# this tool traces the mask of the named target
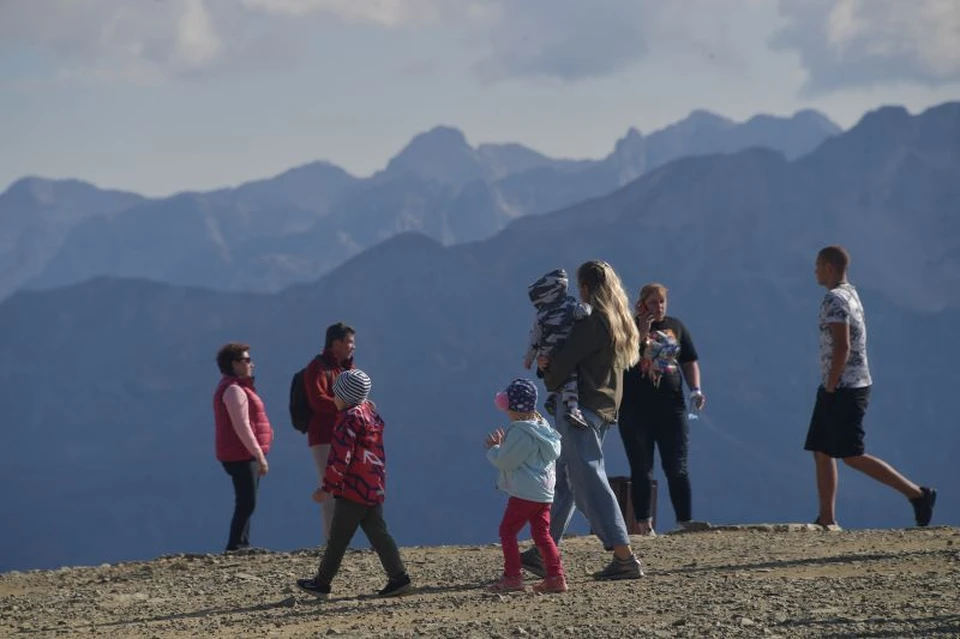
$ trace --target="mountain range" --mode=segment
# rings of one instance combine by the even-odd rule
[[[0,570],[100,562],[222,547],[233,501],[229,480],[213,458],[210,398],[219,377],[213,359],[217,346],[229,340],[247,340],[257,365],[257,383],[278,433],[252,532],[254,543],[274,548],[304,547],[320,542],[319,512],[309,498],[316,480],[306,443],[286,422],[289,377],[319,348],[325,326],[341,319],[357,327],[357,362],[373,379],[373,395],[387,423],[388,519],[401,545],[494,542],[504,497],[494,489],[495,473],[483,457],[482,439],[503,420],[492,403],[494,393],[519,374],[531,313],[526,286],[549,269],[563,267],[572,273],[583,259],[603,258],[618,270],[631,294],[653,279],[670,288],[670,311],[690,328],[700,354],[708,407],[692,428],[691,461],[695,517],[715,522],[808,521],[816,511],[813,463],[802,445],[818,380],[816,316],[822,292],[813,281],[813,260],[819,247],[839,241],[853,252],[852,276],[866,307],[875,390],[868,421],[868,448],[913,478],[942,489],[933,523],[960,523],[960,498],[955,491],[960,440],[950,396],[958,384],[960,293],[960,103],[946,103],[914,116],[895,106],[867,113],[858,124],[795,159],[765,148],[683,158],[650,170],[611,193],[542,215],[525,215],[484,239],[450,246],[421,233],[401,232],[349,258],[321,278],[273,292],[218,291],[131,278],[101,277],[53,290],[19,291],[0,304],[0,376],[7,436],[0,481],[17,488],[0,493],[5,521]],[[847,527],[907,526],[913,521],[907,500],[844,467],[838,504],[840,523]],[[616,430],[607,437],[609,475],[627,471]],[[670,529],[672,517],[665,489],[660,491],[658,528]]]
[[[841,129],[815,111],[801,111],[788,118],[757,116],[741,124],[705,111],[695,111],[682,121],[647,136],[632,128],[602,160],[554,160],[519,144],[483,144],[473,148],[460,130],[442,126],[416,136],[378,173],[362,180],[327,162],[316,162],[233,188],[154,199],[98,189],[88,184],[29,178],[18,181],[0,196],[0,265],[0,300],[19,288],[49,288],[83,281],[97,276],[142,277],[178,285],[198,285],[230,290],[276,291],[292,283],[313,280],[369,247],[400,232],[419,231],[447,245],[488,238],[516,217],[553,210],[608,193],[648,171],[680,157],[716,153],[730,153],[757,145],[778,150],[791,159],[811,150]]]

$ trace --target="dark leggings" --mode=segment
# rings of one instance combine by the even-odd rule
[[[651,492],[653,476],[654,448],[659,450],[662,468],[667,479],[670,497],[677,521],[689,521],[692,517],[692,495],[687,466],[689,434],[685,403],[682,394],[674,393],[656,394],[638,410],[621,413],[618,425],[631,471],[632,499],[637,522],[651,518]]]
[[[226,550],[235,550],[249,546],[249,540],[250,520],[256,506],[256,497],[260,477],[258,463],[252,459],[247,461],[222,462],[224,469],[231,477],[235,495],[235,503]]]

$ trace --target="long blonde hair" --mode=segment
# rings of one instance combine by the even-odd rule
[[[589,299],[585,300],[593,307],[593,312],[603,315],[608,325],[615,354],[614,366],[620,369],[625,369],[636,364],[639,359],[639,332],[630,311],[628,299],[619,276],[609,264],[599,259],[583,263],[578,269],[577,276],[579,284],[586,288]]]

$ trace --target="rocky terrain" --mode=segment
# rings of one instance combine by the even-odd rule
[[[712,531],[633,539],[648,572],[643,580],[599,583],[589,577],[607,558],[594,537],[567,538],[562,547],[571,590],[562,595],[489,594],[482,585],[498,576],[501,560],[499,546],[403,548],[403,554],[416,587],[410,595],[395,599],[378,599],[374,593],[385,581],[375,554],[367,550],[350,551],[329,600],[319,602],[295,589],[294,579],[313,574],[319,557],[316,549],[285,553],[263,551],[242,555],[172,555],[149,561],[42,571],[12,572],[0,575],[0,636],[236,637],[241,636],[509,637],[540,636],[602,637],[631,636],[660,637],[960,637],[960,529],[945,526],[924,529],[823,532],[806,525],[723,527]]]

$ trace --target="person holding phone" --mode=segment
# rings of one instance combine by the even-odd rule
[[[692,520],[692,493],[688,470],[689,429],[683,389],[683,378],[689,388],[691,402],[698,411],[704,407],[706,399],[700,387],[700,372],[697,352],[690,332],[680,320],[667,314],[667,287],[658,283],[649,283],[641,289],[635,308],[635,317],[640,336],[640,362],[624,372],[624,388],[619,421],[619,430],[631,470],[632,498],[635,515],[641,534],[653,535],[651,504],[654,450],[659,450],[662,468],[666,477],[671,501],[679,530],[705,529],[710,525]]]

